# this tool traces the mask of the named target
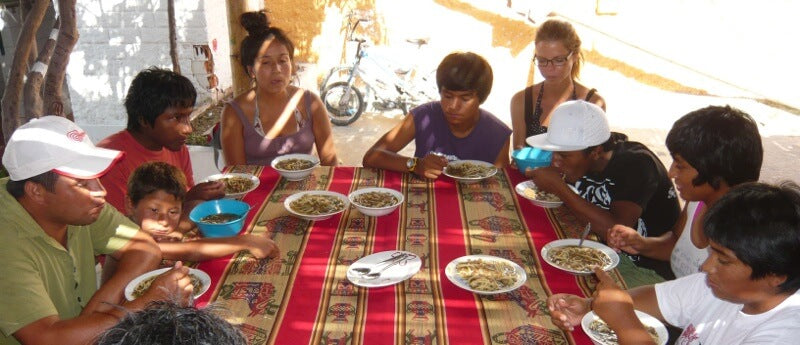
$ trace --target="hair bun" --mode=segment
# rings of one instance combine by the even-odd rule
[[[257,35],[265,33],[269,28],[269,21],[265,11],[261,10],[263,11],[246,12],[241,15],[240,19],[240,23],[245,29],[249,35]]]

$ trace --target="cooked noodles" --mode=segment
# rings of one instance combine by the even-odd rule
[[[200,219],[200,222],[211,224],[217,224],[226,223],[240,218],[240,215],[229,213],[221,213],[219,214],[215,214],[204,217]]]
[[[290,159],[285,159],[278,162],[274,165],[277,169],[293,171],[304,170],[314,167],[314,163],[310,160],[294,158],[288,158]]]
[[[478,260],[467,260],[456,265],[456,271],[460,277],[466,281],[473,290],[492,292],[512,286],[517,282],[518,275],[513,267],[507,263],[501,261],[476,259]]]
[[[391,194],[392,193],[384,192],[373,191],[360,194],[353,197],[353,202],[361,206],[373,208],[379,208],[393,206],[399,202],[398,198]]]
[[[611,329],[608,326],[602,319],[595,319],[590,323],[589,328],[595,336],[601,340],[605,344],[610,345],[614,345],[618,344],[617,334]],[[647,331],[653,339],[656,344],[660,343],[660,339],[655,328],[645,325]]]
[[[290,203],[290,208],[297,213],[307,215],[317,215],[334,213],[343,210],[345,206],[343,201],[338,197],[330,195],[320,195],[306,194],[296,200],[295,200]]]
[[[548,251],[548,259],[556,265],[563,268],[575,271],[586,273],[592,272],[594,267],[604,267],[612,263],[611,258],[599,249],[584,246],[580,247],[574,245],[551,248]]]
[[[138,298],[145,293],[152,283],[152,282],[159,276],[155,275],[141,281],[136,287],[132,293],[131,293],[134,299]],[[199,295],[202,290],[204,286],[201,279],[195,275],[190,273],[189,275],[193,286],[193,292],[195,296]]]
[[[561,202],[560,198],[555,194],[543,191],[533,188],[528,187],[524,189],[523,194],[527,197],[531,199],[548,202]]]
[[[452,163],[447,166],[446,170],[448,174],[455,177],[464,178],[482,178],[490,176],[496,172],[496,167],[492,166],[487,166],[466,162],[464,163]]]
[[[241,193],[247,191],[253,187],[254,183],[251,179],[243,177],[237,176],[229,176],[221,179],[225,184],[225,190],[226,194],[232,194]]]

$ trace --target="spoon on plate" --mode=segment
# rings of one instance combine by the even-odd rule
[[[586,226],[581,235],[578,245],[578,247],[582,247],[582,245],[584,241],[588,235],[591,230],[591,224],[589,221]]]
[[[363,277],[367,277],[368,279],[373,279],[378,277],[380,273],[389,267],[394,265],[411,257],[413,255],[409,254],[400,252],[396,252],[391,255],[390,258],[386,259],[375,264],[370,267],[364,267],[352,268],[353,271],[356,272]],[[369,278],[376,274],[379,274],[371,278]],[[379,269],[377,268],[383,266],[383,267]]]

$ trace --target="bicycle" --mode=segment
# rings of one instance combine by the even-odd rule
[[[435,71],[419,77],[414,68],[396,64],[372,50],[365,39],[352,37],[360,23],[368,22],[370,20],[351,13],[347,16],[348,29],[347,40],[357,43],[356,55],[353,64],[334,67],[329,72],[320,87],[320,95],[327,109],[332,122],[336,125],[347,125],[356,121],[365,110],[368,103],[376,110],[383,111],[399,109],[406,113],[415,106],[431,101],[439,95],[435,83]],[[416,45],[418,49],[427,44],[427,39],[410,39],[406,42]],[[330,83],[338,78],[345,78],[342,80]]]

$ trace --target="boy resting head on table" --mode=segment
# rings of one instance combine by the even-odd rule
[[[788,181],[778,186],[756,183],[742,184],[732,189],[708,210],[702,227],[710,242],[709,256],[701,266],[701,272],[674,280],[624,291],[619,288],[608,274],[597,268],[595,272],[600,281],[592,298],[586,298],[565,294],[557,294],[550,297],[547,302],[552,321],[561,328],[571,330],[579,324],[583,315],[592,310],[617,333],[619,344],[653,344],[652,339],[634,313],[635,308],[684,330],[677,344],[796,344],[800,334],[800,207],[800,187]]]
[[[129,178],[125,203],[126,215],[156,240],[165,260],[203,261],[246,250],[257,259],[279,256],[279,250],[274,241],[262,235],[247,234],[220,238],[194,238],[183,234],[178,228],[182,213],[182,209],[186,192],[186,178],[180,169],[168,163],[154,161],[145,163],[136,168]],[[107,261],[104,265],[104,273],[109,266],[114,264]]]

